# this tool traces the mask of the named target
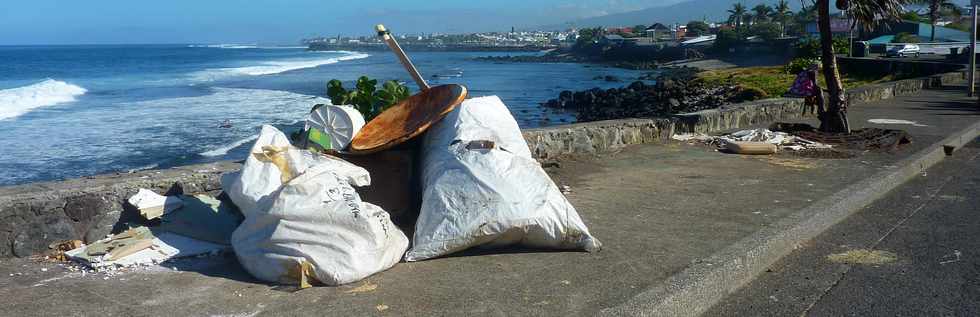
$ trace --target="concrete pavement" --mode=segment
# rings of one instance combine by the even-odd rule
[[[462,315],[577,315],[603,313],[641,314],[651,311],[628,309],[652,290],[662,287],[676,274],[695,266],[712,266],[705,260],[729,249],[732,245],[845,188],[878,173],[897,169],[904,159],[975,123],[978,118],[974,103],[955,90],[929,90],[917,95],[854,106],[851,112],[852,127],[871,126],[866,120],[879,118],[915,121],[918,125],[890,126],[910,131],[914,143],[894,153],[869,152],[852,159],[811,159],[782,154],[766,158],[720,154],[704,147],[681,144],[632,146],[617,153],[562,161],[559,167],[551,170],[556,181],[573,189],[569,196],[596,237],[604,242],[604,250],[597,254],[527,250],[469,251],[457,256],[416,263],[402,263],[353,286],[323,287],[293,292],[254,281],[234,262],[234,257],[181,261],[167,268],[153,268],[109,276],[67,272],[55,264],[36,264],[24,259],[0,259],[0,315],[248,315]],[[708,308],[713,302],[705,302],[703,307],[690,307],[692,313]]]
[[[975,141],[948,159],[818,237],[801,249],[780,261],[754,281],[713,308],[705,316],[801,316],[980,316],[980,229],[980,216],[978,209],[980,202],[980,142]],[[831,260],[828,256],[860,249],[890,252],[894,254],[894,260],[878,264],[849,263]]]

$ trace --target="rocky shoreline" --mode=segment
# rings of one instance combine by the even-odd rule
[[[474,58],[473,60],[490,62],[513,63],[584,63],[595,64],[619,68],[635,70],[655,70],[660,68],[660,65],[656,62],[615,61],[615,62],[595,60],[571,54],[563,54],[528,55],[518,56],[487,56]]]
[[[682,113],[686,113],[717,108],[725,105],[761,99],[765,97],[765,93],[754,89],[748,89],[738,85],[725,85],[710,84],[696,78],[697,68],[686,68],[671,69],[656,78],[656,84],[647,84],[641,81],[636,81],[625,87],[604,90],[597,88],[575,92],[569,91],[562,91],[558,98],[549,100],[541,105],[548,108],[571,110],[576,111],[577,120],[581,122],[628,118],[662,117]]]
[[[510,55],[504,56],[486,56],[473,58],[475,60],[479,61],[498,62],[527,63],[586,63],[593,62],[588,59],[570,54],[545,54],[543,55],[522,55],[514,56]]]

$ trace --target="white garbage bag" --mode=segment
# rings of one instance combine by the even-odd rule
[[[576,211],[541,167],[533,158],[515,120],[500,99],[494,96],[467,100],[445,118],[431,128],[425,137],[423,153],[423,200],[411,250],[405,256],[406,261],[425,260],[477,246],[493,247],[509,245],[520,245],[535,248],[582,249],[592,252],[600,250],[601,243],[592,237]]]
[[[354,282],[391,267],[400,260],[408,246],[408,240],[404,233],[391,222],[388,213],[374,205],[362,202],[352,186],[366,186],[370,184],[370,176],[366,170],[344,161],[291,147],[285,134],[270,126],[263,126],[261,133],[243,167],[240,172],[226,175],[222,179],[222,187],[245,216],[245,220],[234,232],[231,239],[232,246],[242,266],[259,280],[289,284],[298,283],[300,278],[297,274],[305,274],[327,285],[339,285]]]

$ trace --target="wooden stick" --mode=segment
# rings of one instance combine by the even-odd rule
[[[410,75],[415,81],[421,90],[428,90],[430,87],[426,81],[422,77],[414,65],[391,34],[383,25],[380,24],[376,26],[376,31],[378,32],[378,36],[382,38],[393,52],[394,52]]]

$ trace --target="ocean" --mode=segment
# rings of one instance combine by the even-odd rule
[[[405,81],[413,89],[417,88],[390,52],[307,51],[304,47],[270,47],[228,44],[222,45],[28,46],[0,46],[0,186],[87,176],[244,158],[261,125],[271,124],[285,131],[300,129],[305,115],[314,104],[327,103],[325,82],[340,78],[348,88],[358,76]],[[644,72],[581,64],[501,63],[473,60],[479,56],[516,54],[510,53],[464,52],[409,52],[420,71],[432,85],[455,83],[467,86],[471,97],[497,95],[503,99],[523,129],[574,122],[574,113],[543,109],[539,104],[557,96],[561,90],[620,87],[640,76]],[[609,75],[620,77],[623,83],[608,82],[594,78]],[[220,127],[227,121],[231,128]]]

